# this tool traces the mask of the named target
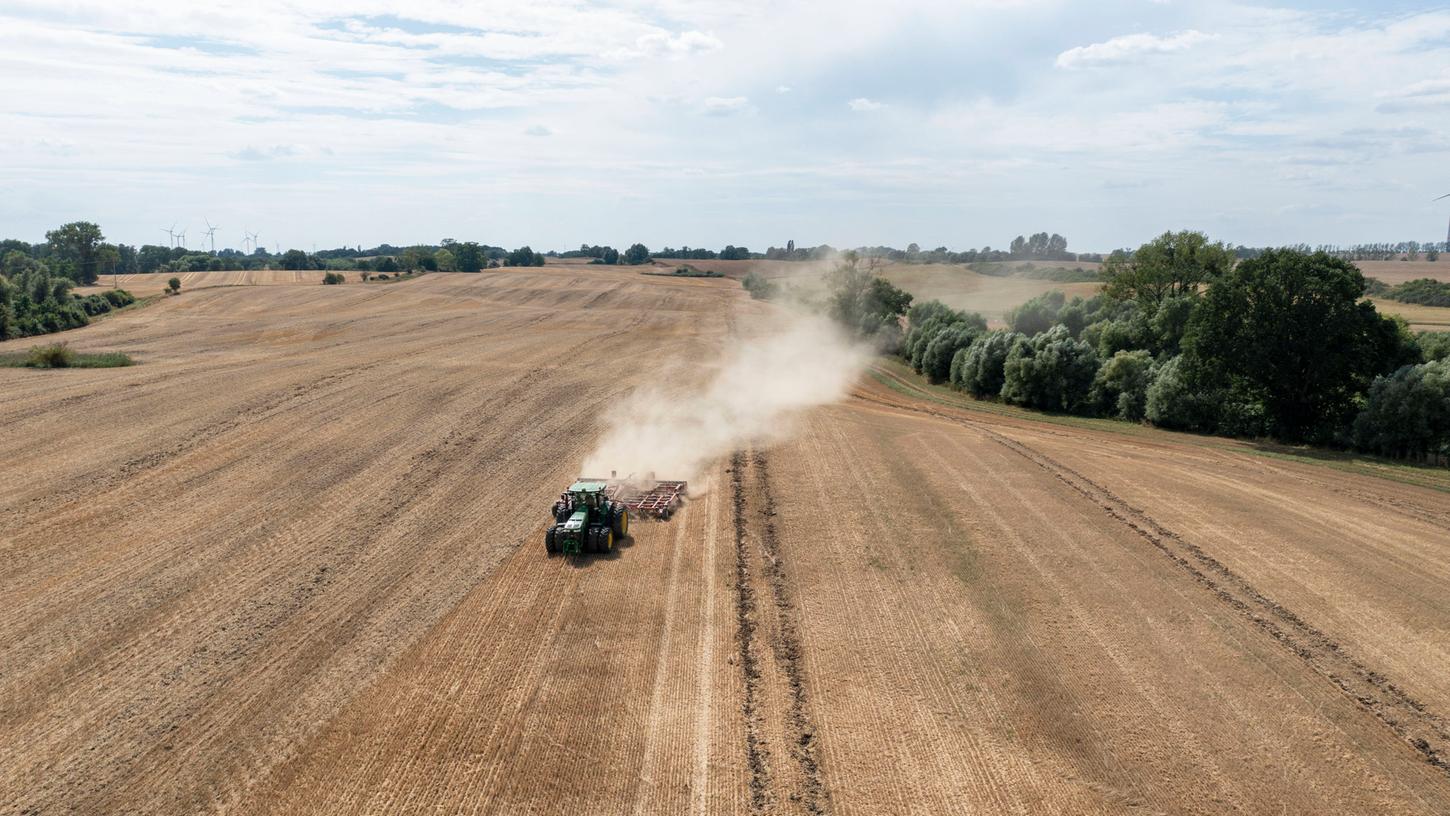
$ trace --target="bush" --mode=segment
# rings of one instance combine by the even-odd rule
[[[1415,336],[1425,362],[1433,362],[1450,358],[1450,332],[1422,332]]]
[[[1020,339],[1014,343],[1004,364],[1003,399],[1013,403],[1041,409],[1077,413],[1090,409],[1090,390],[1098,369],[1098,357],[1089,344],[1072,338],[1067,328],[1059,325],[1034,337]]]
[[[1393,456],[1433,453],[1450,454],[1450,360],[1443,359],[1435,362],[1401,367],[1391,375],[1378,377],[1371,385],[1365,405],[1354,421],[1352,434],[1355,445],[1363,450]]]
[[[70,367],[74,358],[74,354],[69,348],[67,344],[62,342],[33,347],[29,351],[25,366],[36,368],[63,368]]]
[[[1164,362],[1160,362],[1151,373],[1145,401],[1145,416],[1152,424],[1167,428],[1210,432],[1215,430],[1217,425],[1216,407],[1214,403],[1215,395],[1204,396],[1192,386],[1183,356],[1176,356]]]
[[[120,308],[131,305],[135,303],[135,297],[125,290],[114,289],[103,292],[104,296],[113,308]]]
[[[1091,394],[1093,403],[1099,412],[1105,415],[1130,421],[1140,421],[1144,416],[1153,358],[1146,350],[1119,351],[1103,363],[1094,378]]]
[[[968,315],[969,320],[953,322],[937,331],[923,347],[920,357],[920,371],[933,383],[948,381],[955,358],[958,353],[967,349],[986,329],[985,321],[978,315]]]
[[[179,293],[181,287],[181,283],[180,279],[176,277],[171,277],[168,282],[168,287],[173,294]]]
[[[916,372],[927,374],[930,367],[932,382],[939,382],[950,377],[950,368],[957,350],[969,346],[976,336],[986,333],[986,320],[977,314],[954,310],[938,301],[929,301],[906,310],[910,327],[902,344],[903,356]],[[931,351],[931,345],[941,334],[952,329],[952,337]],[[928,361],[929,349],[934,356]],[[963,326],[969,336],[963,337]]]
[[[1384,296],[1405,303],[1441,307],[1450,306],[1450,284],[1432,279],[1425,278],[1408,281],[1392,288]]]
[[[753,299],[766,300],[773,298],[779,292],[776,284],[757,271],[752,270],[742,280],[742,285],[749,293]]]
[[[958,351],[952,365],[952,384],[978,397],[997,397],[1002,390],[1005,378],[1004,367],[1010,350],[1017,341],[1026,339],[1022,334],[1006,331],[995,331],[978,336],[969,347]]]
[[[342,273],[326,272],[322,280],[323,285],[334,285],[343,284],[345,281],[345,277]]]

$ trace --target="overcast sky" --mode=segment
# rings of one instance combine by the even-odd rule
[[[1211,0],[786,2],[623,0],[616,2],[377,2],[373,0],[169,2],[110,0],[0,1],[0,236],[40,240],[45,229],[69,220],[97,220],[111,241],[165,244],[173,221],[197,247],[204,217],[219,225],[217,246],[240,246],[244,227],[283,249],[461,240],[562,249],[588,243],[719,246],[906,244],[1003,247],[1018,233],[1061,231],[1080,252],[1136,244],[1166,229],[1197,228],[1238,244],[1444,239],[1450,202],[1429,203],[1450,189],[1450,7],[1398,2],[1239,4]]]

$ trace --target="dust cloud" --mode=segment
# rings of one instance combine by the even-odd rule
[[[652,472],[660,479],[696,480],[715,461],[748,443],[778,441],[789,437],[795,420],[807,409],[841,400],[865,369],[874,352],[868,347],[855,342],[834,322],[822,316],[780,307],[751,335],[730,340],[698,389],[681,391],[679,387],[646,386],[634,392],[608,413],[606,430],[597,449],[584,460],[583,475],[604,476],[615,470],[620,477],[644,478]]]

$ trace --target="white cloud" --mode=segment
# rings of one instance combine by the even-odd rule
[[[1059,54],[1055,61],[1056,67],[1070,69],[1088,66],[1127,62],[1146,55],[1169,53],[1184,50],[1215,37],[1195,30],[1188,30],[1164,36],[1142,33],[1119,36],[1103,42],[1073,48]]]
[[[538,137],[545,137],[553,135],[553,131],[548,127],[543,125],[535,124],[525,129],[524,133],[529,136]]]
[[[706,114],[719,116],[730,115],[750,111],[749,98],[742,96],[735,97],[707,97],[703,103],[703,109]]]
[[[878,110],[883,107],[883,103],[877,102],[865,97],[857,97],[849,101],[847,105],[852,111],[859,112],[866,112]]]
[[[612,59],[630,59],[642,57],[664,57],[672,59],[681,59],[688,56],[716,51],[724,47],[723,42],[713,35],[697,30],[692,30],[674,34],[661,30],[655,30],[641,36],[636,39],[632,48],[616,48],[605,52],[605,56]]]
[[[782,84],[776,86],[775,91],[778,94],[787,94],[791,92],[792,88],[787,85]]]

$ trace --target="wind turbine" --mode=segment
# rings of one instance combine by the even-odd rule
[[[209,240],[211,254],[215,255],[215,247],[214,234],[219,227],[210,224],[209,219],[204,218],[204,221],[207,225],[207,230],[205,232]]]
[[[177,245],[182,248],[185,248],[186,244],[186,234],[185,230],[184,230],[177,234],[178,238]]]
[[[1450,226],[1447,226],[1446,251],[1450,253]],[[1432,203],[1440,201],[1450,197],[1450,194],[1446,194],[1434,199]]]
[[[259,246],[257,239],[258,237],[258,232],[252,232],[248,234],[250,238],[252,248],[251,252],[255,252],[255,251]]]
[[[175,242],[177,234],[174,231],[175,221],[171,227],[172,228],[161,228],[162,231],[167,232],[169,239],[169,246],[173,248],[176,246]]]

